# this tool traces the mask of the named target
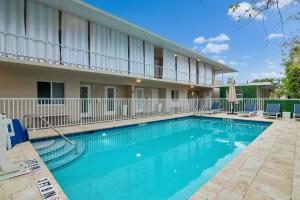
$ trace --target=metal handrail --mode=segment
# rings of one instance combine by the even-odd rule
[[[44,118],[43,116],[39,115],[31,114],[27,114],[29,115],[24,115],[22,119],[23,122],[23,119],[31,117],[31,118],[33,117],[37,117],[39,118],[45,123],[54,131],[63,138],[69,143],[74,146],[76,146],[76,144],[68,139],[66,136],[61,133],[53,126],[45,119]]]

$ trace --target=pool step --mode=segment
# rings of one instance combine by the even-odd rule
[[[52,170],[63,166],[73,161],[79,157],[85,150],[85,144],[83,143],[76,143],[75,141],[71,141],[76,144],[74,145],[73,145],[69,143],[62,139],[54,139],[52,140],[32,143],[33,147],[34,146],[41,157],[46,164],[49,169]]]
[[[42,158],[45,161],[43,162],[48,162],[57,158],[61,157],[70,152],[74,149],[75,149],[76,146],[69,144],[67,144],[64,146],[65,147],[58,150],[48,153],[43,155]],[[75,145],[77,144],[74,141]]]
[[[85,145],[83,144],[76,146],[70,153],[66,154],[63,156],[55,159],[47,163],[47,167],[51,170],[53,170],[63,166],[73,161],[78,158],[78,157],[82,155],[82,154],[85,150]]]
[[[49,141],[45,141],[32,143],[33,145],[36,150],[40,150],[51,146],[55,143],[55,140],[47,140]]]
[[[38,155],[43,155],[54,151],[59,150],[59,149],[64,147],[65,144],[66,146],[66,141],[64,140],[56,140],[55,143],[50,146],[49,147],[38,150],[36,151],[40,154]]]

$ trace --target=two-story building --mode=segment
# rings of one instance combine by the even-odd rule
[[[41,99],[62,98],[130,98],[153,99],[176,99],[198,97],[203,97],[210,94],[214,85],[215,78],[218,74],[236,72],[232,68],[203,56],[192,50],[186,48],[92,6],[80,1],[74,0],[1,0],[0,13],[0,98],[37,98]],[[88,112],[89,106],[84,104],[80,112]],[[107,111],[112,111],[115,106],[106,106]],[[54,101],[41,101],[40,104],[50,104]]]

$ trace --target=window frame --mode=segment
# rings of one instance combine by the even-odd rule
[[[47,81],[39,80],[36,82],[37,100],[37,105],[42,106],[47,106],[51,105],[55,106],[64,105],[65,103],[65,84],[64,82],[56,81]],[[38,86],[39,82],[50,83],[50,98],[39,98],[38,90]],[[63,98],[53,98],[53,83],[56,83],[63,84]],[[50,102],[47,101],[46,103],[43,103],[40,101],[44,99],[50,99]],[[64,99],[60,102],[62,103],[56,103],[58,102],[54,100],[57,99]]]
[[[244,94],[243,89],[241,89],[237,88],[236,91],[236,99],[239,100],[243,100],[244,96],[243,97]],[[226,99],[228,99],[229,93],[229,87],[226,91]]]
[[[179,90],[171,90],[171,100],[175,101],[179,99]],[[177,94],[177,95],[176,96],[176,94]],[[173,99],[173,97],[174,97],[174,98]],[[176,97],[178,98],[175,98]]]

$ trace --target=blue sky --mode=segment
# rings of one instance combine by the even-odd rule
[[[284,41],[283,40],[279,16],[274,12],[267,15],[265,21],[266,32],[264,29],[263,22],[260,15],[255,22],[243,17],[239,22],[235,20],[235,16],[230,15],[228,12],[229,5],[236,0],[184,0],[186,1],[178,0],[84,0],[88,3],[137,25],[178,43],[188,48],[192,48],[204,55],[224,63],[238,70],[238,74],[229,74],[224,78],[234,76],[238,82],[245,82],[250,81],[256,78],[273,77],[280,77],[283,69],[281,65],[282,59],[280,44]],[[291,0],[281,0],[281,7],[284,17],[288,16],[300,8],[299,4],[291,5]],[[300,26],[292,21],[288,21],[284,27],[284,33],[294,32]],[[248,3],[242,1],[242,5],[239,10],[247,9]],[[269,34],[270,39],[266,39]]]

